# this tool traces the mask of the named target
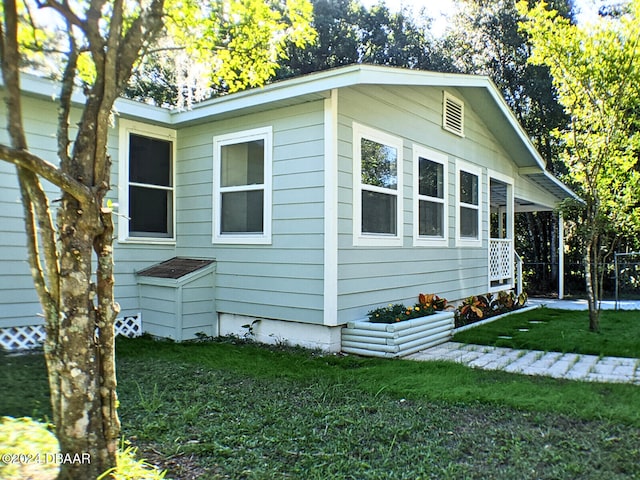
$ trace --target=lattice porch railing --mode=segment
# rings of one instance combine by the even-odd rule
[[[505,280],[513,279],[513,266],[514,262],[513,257],[513,241],[510,239],[490,239],[489,256],[489,273],[491,282],[501,282]]]
[[[14,351],[32,349],[41,346],[45,339],[45,330],[44,325],[31,325],[29,326],[24,326],[0,328],[0,347],[10,351]],[[136,337],[142,335],[142,325],[141,314],[139,314],[121,317],[116,319],[115,326],[115,331],[116,335],[122,335],[128,337]]]

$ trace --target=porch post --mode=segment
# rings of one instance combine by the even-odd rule
[[[558,298],[563,300],[564,294],[564,220],[562,212],[559,212],[558,217],[558,235],[559,239],[558,244],[558,261],[559,265],[558,272]]]

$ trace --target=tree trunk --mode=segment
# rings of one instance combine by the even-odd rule
[[[116,411],[115,380],[115,369],[112,365],[114,352],[113,333],[115,310],[113,316],[101,311],[95,306],[96,286],[92,278],[92,259],[96,237],[103,239],[100,219],[84,211],[75,199],[65,193],[58,214],[60,277],[60,316],[58,324],[57,355],[47,355],[50,383],[56,384],[52,390],[52,405],[61,452],[65,460],[61,465],[58,479],[93,479],[116,465],[116,454],[119,431],[119,423]],[[100,258],[98,263],[113,261]],[[98,328],[101,317],[102,328]]]
[[[597,271],[598,267],[597,260],[597,239],[591,238],[587,243],[586,249],[585,268],[585,275],[589,313],[589,328],[591,332],[599,332],[599,314],[600,314],[598,278]]]

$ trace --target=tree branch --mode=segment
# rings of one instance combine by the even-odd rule
[[[75,40],[72,33],[72,26],[68,21],[67,25],[68,31],[69,47],[68,60],[66,64],[62,79],[60,98],[60,108],[58,118],[58,154],[61,164],[62,169],[64,170],[64,165],[70,161],[68,148],[70,143],[69,134],[69,120],[72,102],[71,97],[73,93],[74,83],[77,67],[77,62],[79,54]]]
[[[48,200],[35,173],[21,167],[17,167],[18,178],[20,186],[22,201],[25,212],[25,221],[29,262],[36,289],[44,309],[48,311],[45,317],[53,330],[55,326],[51,320],[58,319],[60,286],[59,270],[53,221],[49,213]],[[45,264],[45,268],[43,272],[39,246],[42,243]],[[41,243],[37,239],[41,237]]]
[[[18,42],[18,15],[15,0],[5,0],[4,5],[4,18],[6,30],[3,31],[2,42],[2,73],[7,93],[6,98],[8,115],[7,116],[8,130],[12,146],[18,149],[27,149],[27,143],[22,122],[20,76],[18,65],[20,65],[20,56]]]
[[[33,154],[25,150],[13,148],[0,143],[0,159],[33,172],[57,186],[65,192],[71,195],[84,205],[91,205],[94,201],[93,194],[89,188],[61,171],[56,166]]]
[[[69,6],[67,2],[65,2],[62,4],[56,1],[48,0],[43,1],[37,1],[38,8],[50,8],[54,10],[60,14],[69,24],[76,26],[82,26],[82,21],[72,10]]]

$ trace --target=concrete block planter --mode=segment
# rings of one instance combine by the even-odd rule
[[[341,343],[343,352],[365,356],[386,357],[401,357],[449,341],[454,327],[454,312],[438,312],[434,314],[392,324],[378,323],[373,323],[366,319],[350,322],[342,330],[342,336]]]

